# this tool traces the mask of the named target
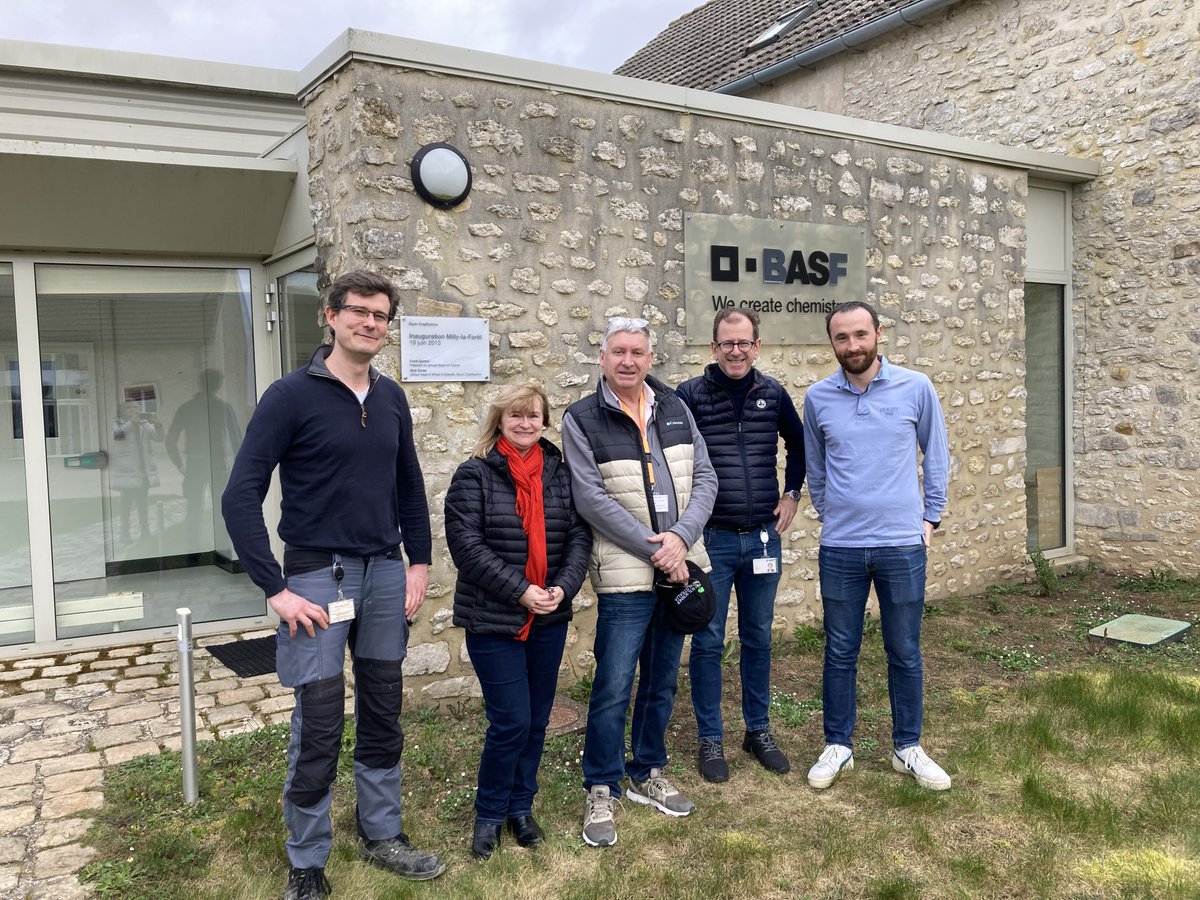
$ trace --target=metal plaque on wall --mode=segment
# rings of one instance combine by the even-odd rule
[[[866,299],[865,229],[842,226],[705,214],[688,214],[685,220],[685,297],[688,344],[707,344],[711,340],[713,315],[721,306],[753,310],[760,314],[760,333],[767,344],[826,344],[825,315],[841,302]]]

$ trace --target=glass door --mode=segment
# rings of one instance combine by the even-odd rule
[[[21,385],[18,364],[13,269],[10,263],[0,262],[0,396],[0,646],[30,642],[34,637],[30,548],[21,401]]]
[[[276,282],[281,312],[280,338],[281,348],[281,374],[285,374],[308,364],[314,352],[324,341],[323,312],[320,295],[317,288],[317,278],[314,265],[310,265],[278,277]]]
[[[262,615],[266,604],[238,566],[220,515],[220,497],[255,399],[249,271],[241,269],[145,267],[38,264],[34,269],[37,303],[57,638],[172,625],[176,606],[190,606],[197,622]]]

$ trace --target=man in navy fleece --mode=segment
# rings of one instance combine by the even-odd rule
[[[223,496],[224,519],[243,566],[280,619],[275,656],[281,683],[295,692],[283,803],[290,871],[285,900],[325,897],[332,891],[323,870],[332,846],[331,798],[343,728],[345,647],[349,646],[354,670],[357,737],[354,755],[357,823],[363,859],[407,879],[424,880],[440,876],[445,865],[437,855],[413,849],[400,828],[402,663],[408,639],[408,622],[424,602],[432,547],[427,501],[413,440],[411,416],[404,391],[370,365],[382,348],[399,301],[388,279],[370,272],[351,272],[332,284],[324,314],[334,342],[317,350],[309,365],[270,385],[252,417]],[[285,546],[282,572],[272,553],[261,507],[275,466],[279,466],[282,495],[279,535]],[[406,574],[401,544],[410,563]]]

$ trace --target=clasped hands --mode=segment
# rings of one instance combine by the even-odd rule
[[[544,588],[531,584],[525,591],[519,599],[519,603],[536,615],[544,615],[555,611],[565,598],[565,591],[557,585],[553,585],[548,588]]]

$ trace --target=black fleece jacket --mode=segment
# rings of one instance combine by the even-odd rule
[[[274,468],[279,465],[282,496],[279,537],[291,546],[365,557],[376,555],[403,543],[410,564],[431,563],[432,543],[425,487],[414,445],[411,416],[404,391],[397,383],[371,370],[369,391],[361,405],[353,391],[334,376],[324,364],[331,348],[319,347],[308,366],[279,379],[267,389],[250,420],[222,499],[222,513],[236,552],[251,579],[269,597],[285,588],[284,577],[271,551],[262,508]]]
[[[486,459],[474,457],[458,466],[445,499],[445,528],[447,543],[458,571],[452,623],[475,633],[515,636],[527,619],[527,610],[517,602],[531,583],[524,577],[529,545],[516,509],[516,491],[504,455],[493,448]],[[547,546],[547,583],[541,587],[560,586],[566,596],[555,612],[534,618],[534,627],[556,624],[572,617],[572,602],[586,575],[592,540],[590,529],[576,513],[571,496],[570,472],[557,447],[544,439],[540,441],[544,456],[543,497]]]

